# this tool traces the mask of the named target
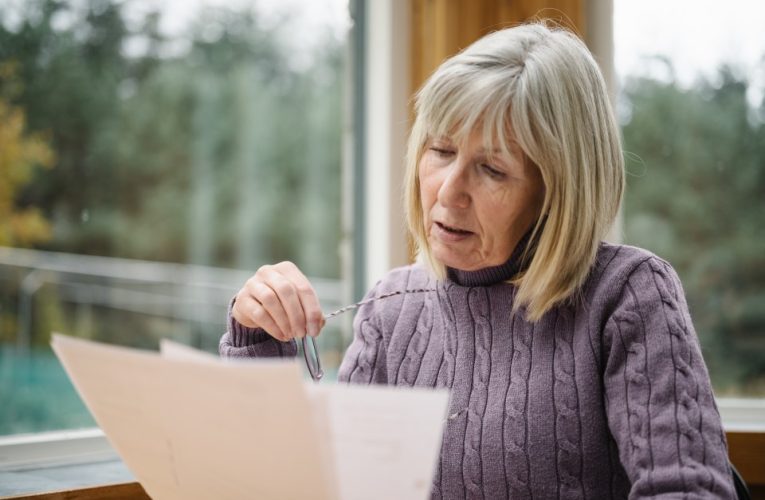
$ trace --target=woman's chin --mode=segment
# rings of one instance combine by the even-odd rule
[[[436,261],[447,267],[463,271],[469,271],[474,270],[475,266],[470,260],[447,249],[441,248],[438,246],[431,246],[431,254]]]

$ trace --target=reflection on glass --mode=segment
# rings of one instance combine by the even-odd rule
[[[23,2],[0,1],[0,388],[0,435],[93,425],[48,347],[51,330],[109,342],[153,349],[160,338],[170,337],[214,352],[224,327],[226,303],[248,276],[263,264],[292,259],[315,283],[327,310],[343,301],[340,268],[341,131],[347,16],[347,7],[340,1],[309,2],[92,0],[31,0]],[[339,325],[318,339],[330,377],[342,350]]]

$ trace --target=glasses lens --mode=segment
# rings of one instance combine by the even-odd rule
[[[302,343],[303,352],[307,367],[313,380],[318,381],[322,378],[323,374],[320,361],[318,350],[316,346],[314,337],[306,336],[301,339]],[[310,339],[310,343],[313,349],[309,349],[307,340]]]

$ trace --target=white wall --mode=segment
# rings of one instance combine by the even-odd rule
[[[373,286],[388,270],[408,263],[406,232],[403,211],[403,187],[404,159],[408,129],[409,71],[409,2],[405,0],[368,0],[366,14],[366,57],[368,72],[366,82],[366,193],[366,264],[365,277],[367,288]]]

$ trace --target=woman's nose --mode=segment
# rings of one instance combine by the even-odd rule
[[[471,197],[469,183],[467,166],[462,163],[459,158],[456,158],[445,171],[444,177],[438,191],[438,198],[439,204],[446,207],[465,208],[469,206]]]

